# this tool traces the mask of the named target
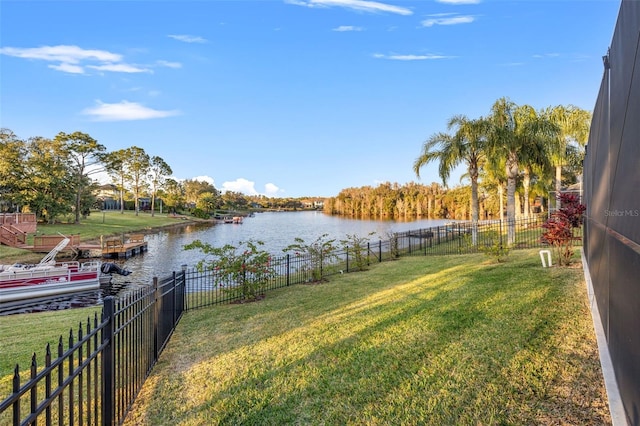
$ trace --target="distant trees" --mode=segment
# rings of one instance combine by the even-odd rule
[[[185,196],[185,192],[184,185],[176,180],[171,178],[167,178],[164,182],[164,185],[160,188],[159,193],[162,192],[164,199],[166,205],[171,207],[174,212],[178,206],[184,206],[186,201]]]
[[[150,157],[141,147],[134,146],[126,149],[126,158],[125,162],[126,176],[131,186],[134,197],[135,214],[138,215],[139,209],[139,201],[142,190],[146,187],[147,183],[146,178],[150,168]]]
[[[182,184],[184,191],[184,195],[187,203],[193,205],[197,204],[201,194],[205,193],[209,193],[218,196],[219,194],[215,187],[211,184],[205,181],[201,181],[197,180],[187,179]]]
[[[24,164],[24,170],[23,181],[18,184],[19,188],[18,204],[26,205],[39,217],[51,223],[60,215],[72,212],[75,203],[76,189],[76,177],[74,171],[69,167],[67,151],[63,141],[39,137],[29,138],[26,144],[25,156],[22,160]]]
[[[54,138],[55,142],[60,143],[65,150],[71,163],[71,172],[74,176],[73,185],[75,192],[75,224],[80,223],[80,215],[82,211],[88,211],[88,208],[82,206],[82,201],[90,194],[91,182],[88,175],[102,171],[102,168],[92,168],[100,163],[100,155],[107,149],[89,135],[81,132],[76,132],[69,134],[61,132]]]
[[[149,180],[151,187],[151,215],[154,216],[155,212],[155,201],[158,190],[162,188],[168,176],[169,176],[173,173],[171,168],[160,156],[154,156],[150,158],[149,167]]]
[[[24,160],[26,157],[26,146],[25,142],[21,140],[9,129],[2,128],[0,132],[0,208],[3,210],[13,210],[17,204],[20,204],[20,193],[23,186],[26,170]]]
[[[324,200],[324,212],[328,214],[336,214],[359,218],[377,218],[382,219],[397,218],[409,220],[417,217],[428,218],[440,218],[463,219],[467,218],[470,212],[470,187],[458,187],[448,190],[436,183],[429,185],[423,185],[412,182],[403,185],[386,182],[374,188],[369,186],[343,189],[338,195]]]
[[[126,164],[127,160],[127,152],[125,148],[105,154],[102,158],[106,171],[116,186],[119,193],[119,201],[121,215],[124,213],[124,196],[126,188],[127,174]]]
[[[137,215],[140,196],[150,194],[152,209],[157,194],[162,190],[171,169],[163,159],[157,156],[151,157],[141,148],[133,147],[110,152],[88,134],[77,132],[69,134],[61,132],[51,139],[36,136],[22,141],[9,129],[2,128],[0,132],[0,211],[19,211],[23,209],[36,213],[37,218],[52,222],[62,215],[73,213],[75,223],[79,223],[80,216],[88,213],[90,208],[95,206],[96,200],[94,193],[97,183],[90,176],[105,171],[111,178],[119,192],[121,212],[124,208],[124,196],[129,190],[133,196]],[[182,203],[183,198],[173,197]],[[177,188],[181,185],[173,181]],[[182,190],[176,189],[177,194]]]

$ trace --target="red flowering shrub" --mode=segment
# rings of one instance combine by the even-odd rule
[[[582,226],[583,217],[586,207],[580,203],[579,199],[576,195],[565,193],[561,193],[558,197],[561,208],[554,212],[542,226],[545,229],[541,238],[542,242],[546,243],[555,248],[557,255],[559,266],[568,265],[573,254],[573,242],[580,237],[574,237],[573,230]]]

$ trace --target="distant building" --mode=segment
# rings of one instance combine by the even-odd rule
[[[308,209],[322,209],[324,205],[324,200],[316,199],[314,200],[309,199],[301,201],[303,208]]]
[[[95,193],[96,198],[99,206],[102,210],[116,210],[120,208],[120,194],[116,186],[112,184],[105,184],[98,187]]]

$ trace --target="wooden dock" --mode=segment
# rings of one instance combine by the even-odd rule
[[[112,239],[104,241],[101,248],[102,257],[109,258],[128,258],[142,253],[148,249],[148,245],[144,238],[144,234],[132,234],[126,242],[121,239]]]

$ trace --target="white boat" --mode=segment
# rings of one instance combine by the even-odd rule
[[[69,239],[65,238],[37,264],[24,264],[0,265],[0,303],[12,302],[16,301],[99,289],[101,284],[108,284],[111,279],[111,273],[116,272],[122,275],[128,275],[129,271],[123,270],[111,263],[104,263],[97,261],[80,262],[76,261],[59,262],[55,261],[55,255],[69,243]]]

